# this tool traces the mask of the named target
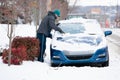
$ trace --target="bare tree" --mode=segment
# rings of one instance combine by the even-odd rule
[[[77,1],[78,0],[75,0],[73,5],[71,9],[70,8],[69,13],[71,13],[76,5]]]
[[[9,48],[8,61],[8,66],[12,65],[11,64],[11,58],[12,46],[12,42],[14,35],[13,37],[14,28],[12,27],[14,27],[12,23],[10,27],[8,22],[8,30],[7,35],[9,39]]]
[[[14,27],[13,27],[15,23],[16,13],[15,9],[16,10],[15,4],[14,6],[15,2],[15,0],[10,0],[12,1],[5,1],[4,4],[5,10],[3,12],[5,16],[4,15],[4,19],[5,17],[8,25],[8,28],[7,35],[9,39],[9,47],[8,60],[8,66],[10,66],[11,62],[11,50],[12,44],[12,40],[14,36],[13,34],[14,30]]]
[[[47,5],[47,0],[40,0],[40,17],[42,20],[47,13],[47,8],[46,3]]]
[[[52,0],[47,0],[47,5],[46,3],[47,9],[47,11],[51,11],[52,9],[51,10],[52,6]]]
[[[11,64],[11,59],[12,45],[12,41],[15,35],[13,34],[14,30],[15,18],[16,14],[17,16],[14,4],[16,3],[13,3],[11,5],[11,10],[10,14],[11,12],[10,19],[8,21],[8,30],[7,35],[9,39],[9,49],[8,62],[8,66],[12,65]],[[9,25],[10,22],[10,27]],[[14,2],[14,0],[12,1]]]

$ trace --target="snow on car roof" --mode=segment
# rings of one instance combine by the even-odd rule
[[[81,18],[71,18],[73,19],[64,20],[60,20],[59,23],[81,23],[85,22],[85,19]]]
[[[98,24],[98,21],[95,19],[90,19],[78,18],[71,18],[73,19],[61,20],[60,19],[59,23],[94,23]]]

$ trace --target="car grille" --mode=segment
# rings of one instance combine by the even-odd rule
[[[88,59],[92,57],[92,54],[88,54],[90,55],[79,55],[81,56],[77,55],[72,55],[70,56],[71,55],[66,55],[66,57],[70,60],[77,60]]]
[[[63,51],[65,56],[69,59],[71,60],[75,60],[88,59],[92,57],[93,53],[92,53],[89,51],[69,51],[65,50]],[[80,54],[81,53],[83,54]]]

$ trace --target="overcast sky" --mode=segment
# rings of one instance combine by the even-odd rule
[[[107,5],[105,6],[117,5],[117,2],[120,6],[120,0],[77,0],[77,1],[76,5],[80,5],[84,6],[91,5],[89,6],[94,5]],[[70,5],[72,5],[73,4],[75,0],[70,0]]]

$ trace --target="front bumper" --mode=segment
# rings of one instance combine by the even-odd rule
[[[51,63],[57,65],[62,64],[60,65],[65,65],[74,64],[72,65],[77,64],[88,64],[99,63],[103,63],[108,61],[109,60],[108,47],[106,47],[104,48],[99,49],[94,53],[89,55],[85,55],[79,56],[80,55],[76,56],[70,56],[64,55],[64,52],[57,50],[51,48]]]

